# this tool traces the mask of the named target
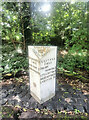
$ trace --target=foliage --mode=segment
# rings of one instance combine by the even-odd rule
[[[51,13],[45,13],[40,10],[43,5],[42,3],[32,3],[33,7],[34,5],[34,11],[32,7],[32,11],[33,10],[31,19],[32,29],[32,39],[34,44],[36,45],[40,44],[41,45],[45,45],[50,44],[51,39],[50,38],[50,37],[54,37],[55,36],[54,29],[52,26],[53,26],[52,23],[52,19],[51,21],[52,17],[50,14]]]
[[[87,24],[87,18],[88,14],[87,3],[79,2],[78,2],[74,4],[66,3],[64,3],[60,2],[62,3],[57,3],[51,4],[52,8],[52,12],[49,12],[52,14],[47,13],[46,12],[44,16],[41,12],[35,10],[37,10],[37,6],[40,6],[38,2],[35,6],[35,9],[33,13],[32,20],[32,27],[33,25],[32,35],[34,43],[35,44],[47,45],[51,44],[52,45],[56,45],[59,47],[65,46],[64,47],[68,52],[68,54],[63,57],[59,58],[58,59],[58,66],[60,69],[62,68],[72,72],[77,68],[82,69],[89,70],[89,66],[88,57],[89,57],[87,53],[88,53],[89,43],[88,45],[89,40],[87,36],[88,36],[87,29],[88,31]],[[73,55],[74,52],[77,55]],[[47,29],[47,27],[48,25],[49,29]],[[34,16],[36,17],[33,17]]]
[[[88,24],[89,10],[89,2],[79,2],[72,4],[68,2],[57,2],[59,3],[53,2],[54,3],[49,2],[48,4],[50,4],[51,8],[50,10],[46,12],[42,11],[42,6],[46,4],[42,2],[20,3],[12,3],[6,2],[8,3],[3,3],[2,8],[2,33],[3,53],[2,67],[1,70],[5,72],[8,72],[16,70],[21,69],[27,68],[27,58],[25,61],[25,57],[27,53],[27,47],[29,44],[32,45],[56,45],[60,48],[66,49],[65,50],[69,53],[65,55],[58,58],[58,67],[63,70],[65,69],[71,72],[72,72],[77,68],[82,69],[89,70],[89,42]],[[22,52],[23,53],[19,53],[15,52],[19,48],[21,48]],[[5,48],[6,45],[11,46],[10,50]],[[9,65],[9,69],[4,69],[8,67]]]
[[[25,17],[26,13],[24,9],[24,13],[23,10],[24,6],[25,7],[23,4],[19,3],[10,3],[6,2],[8,3],[3,3],[2,8],[3,9],[2,14],[2,24],[1,22],[2,26],[2,53],[3,53],[2,57],[2,61],[0,71],[2,71],[3,74],[7,73],[11,73],[15,75],[16,73],[17,72],[21,70],[27,70],[28,68],[28,63],[27,54],[25,50],[26,48],[25,34],[24,31],[25,33],[24,21],[28,21],[23,19],[25,19],[24,15]]]
[[[21,30],[20,27],[20,21],[18,16],[18,12],[16,11],[17,10],[13,11],[15,7],[13,4],[8,4],[7,7],[5,3],[3,6],[2,19],[2,40],[6,40],[8,43],[12,43],[14,46],[15,49],[16,47],[15,43],[19,43],[20,39],[21,41],[22,35],[22,34],[20,30]]]
[[[28,40],[26,40],[26,35],[27,37],[26,32],[28,33],[27,23],[29,22],[28,19],[28,15],[30,18],[29,13],[29,6],[31,5],[27,5],[22,3],[10,3],[6,2],[8,3],[3,3],[2,8],[3,9],[2,14],[2,38],[3,42],[9,44],[10,42],[10,44],[12,43],[15,50],[19,44],[21,48],[25,51],[26,47],[26,41],[28,42]]]
[[[76,53],[71,53],[71,52],[64,56],[65,57],[61,56],[59,57],[58,60],[58,67],[62,70],[66,70],[72,72],[76,70],[77,68],[82,69],[86,69],[84,70],[89,71],[89,61],[88,60],[89,56],[85,55],[82,54],[86,54],[88,53],[84,52],[86,53],[83,53],[83,51]]]
[[[75,114],[81,113],[80,112],[80,111],[76,109],[75,108],[75,112],[74,110]]]
[[[1,70],[3,74],[8,73],[13,73],[15,76],[16,72],[17,72],[21,70],[27,70],[28,68],[28,60],[26,54],[23,54],[18,51],[14,50],[12,45],[7,46],[9,45],[5,45],[4,47],[3,45],[2,53],[3,51],[2,61],[1,66],[2,66]]]

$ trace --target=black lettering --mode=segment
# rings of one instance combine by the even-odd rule
[[[44,67],[41,67],[41,69],[44,69]]]
[[[48,68],[48,66],[45,66],[45,68]]]

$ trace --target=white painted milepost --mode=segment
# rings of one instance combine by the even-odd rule
[[[57,54],[57,46],[28,46],[28,50],[29,64],[29,68],[30,84],[30,94],[41,104],[52,98],[54,96],[55,96],[56,79],[56,70]]]

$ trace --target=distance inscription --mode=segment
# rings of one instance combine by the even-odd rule
[[[40,82],[42,83],[49,80],[55,79],[56,75],[56,66],[54,66],[55,58],[50,58],[52,59],[47,59],[43,61],[41,61],[42,65],[40,69],[41,69],[42,72],[40,76]]]
[[[31,70],[39,74],[40,76],[40,81],[41,83],[46,81],[49,80],[54,79],[55,78],[56,70],[56,65],[55,67],[53,63],[55,62],[55,58],[52,58],[41,61],[40,62],[34,59],[30,59],[32,58],[28,59],[30,60],[29,66],[30,70]],[[39,64],[41,63],[41,67],[39,67],[40,65]],[[40,69],[42,71],[40,74]]]
[[[30,70],[31,70],[39,74],[40,74],[39,61],[37,61],[33,59],[30,58],[29,60],[30,60],[29,66]]]
[[[55,66],[53,69],[49,69],[48,72],[42,74],[40,79],[41,81],[41,83],[47,81],[47,80],[51,80],[55,78],[56,76],[55,75],[56,71]],[[51,70],[52,70],[52,71],[51,72]]]

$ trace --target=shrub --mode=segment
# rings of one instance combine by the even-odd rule
[[[69,52],[69,53],[64,56],[65,57],[61,56],[59,57],[58,60],[58,67],[63,70],[65,69],[66,70],[72,72],[76,70],[77,68],[80,69],[86,69],[84,70],[89,71],[89,59],[88,61],[89,57],[88,55],[85,55],[81,54],[81,51],[80,54],[76,53],[78,54],[73,54]]]
[[[16,72],[17,72],[21,70],[27,70],[28,68],[28,62],[27,55],[24,53],[19,53],[15,50],[14,50],[12,45],[3,45],[2,52],[3,53],[2,57],[1,70],[3,74],[8,73],[13,73],[15,76]]]

